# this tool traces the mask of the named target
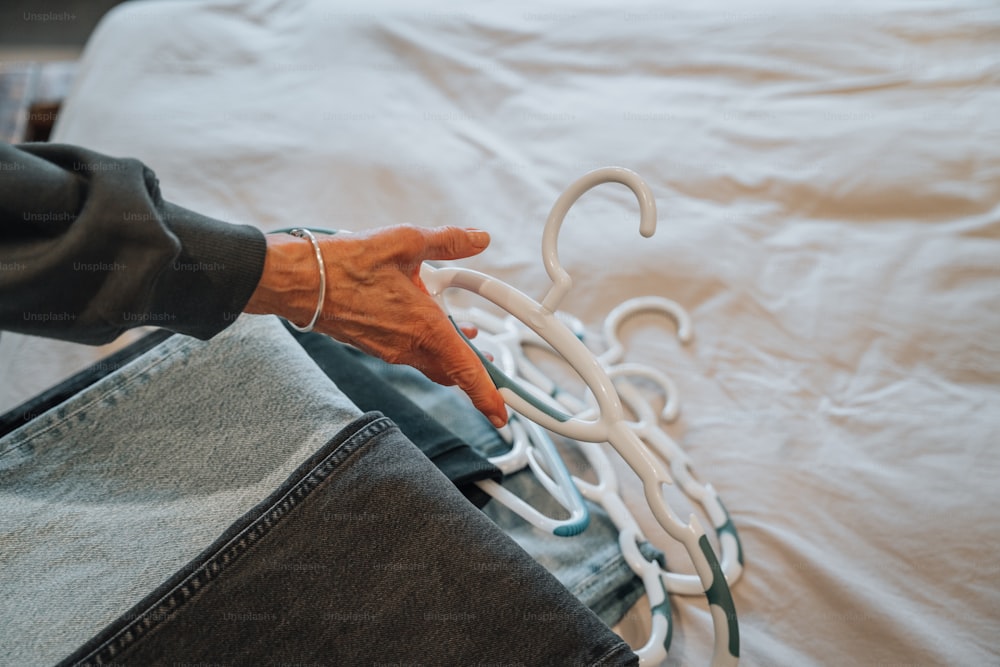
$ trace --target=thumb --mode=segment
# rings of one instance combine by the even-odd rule
[[[487,232],[473,228],[462,228],[451,226],[428,229],[426,234],[423,260],[440,260],[459,259],[475,255],[483,251],[490,244],[490,237]]]

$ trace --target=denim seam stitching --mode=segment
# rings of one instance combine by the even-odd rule
[[[186,340],[165,354],[139,367],[137,372],[133,373],[125,380],[116,379],[115,386],[109,388],[91,400],[78,406],[58,419],[53,421],[39,430],[20,438],[13,437],[14,442],[10,448],[0,452],[0,459],[19,450],[25,445],[29,443],[69,420],[78,413],[93,406],[110,395],[128,387],[137,381],[141,374],[151,371],[176,354],[190,347],[193,341]],[[4,437],[11,437],[16,431]],[[28,426],[30,422],[21,427]],[[116,376],[105,376],[111,378]]]
[[[360,450],[376,436],[395,426],[387,417],[381,417],[365,425],[303,475],[298,482],[248,525],[202,562],[186,577],[158,600],[148,606],[126,625],[74,664],[105,663],[127,649],[191,599],[205,586],[218,577],[224,569],[247,552],[303,500],[320,486],[336,468],[340,467],[351,455]]]

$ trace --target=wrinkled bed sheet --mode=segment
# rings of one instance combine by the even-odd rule
[[[1000,665],[1000,450],[1000,7],[968,1],[825,3],[804,8],[773,3],[415,2],[372,1],[353,7],[313,2],[129,2],[107,17],[86,49],[79,78],[56,128],[55,139],[145,161],[158,173],[166,198],[209,215],[271,229],[295,225],[359,229],[405,222],[481,227],[494,235],[489,251],[461,265],[488,272],[539,298],[549,285],[540,257],[541,232],[549,208],[566,185],[591,168],[614,164],[635,169],[655,191],[661,220],[655,237],[640,238],[635,198],[621,185],[600,186],[583,197],[566,220],[558,249],[576,284],[563,305],[598,336],[607,311],[629,297],[656,293],[679,301],[694,317],[695,340],[681,347],[668,320],[655,315],[636,316],[625,328],[629,359],[652,364],[674,377],[683,401],[681,418],[667,428],[724,498],[744,541],[747,570],[735,588],[745,665]],[[114,348],[90,348],[5,334],[0,339],[1,406],[8,408]],[[706,664],[712,624],[704,599],[673,598],[676,626],[669,664]],[[629,639],[640,640],[646,619],[641,602],[618,627]],[[643,527],[682,570],[685,561],[645,514]],[[627,500],[641,510],[641,497],[631,477]]]

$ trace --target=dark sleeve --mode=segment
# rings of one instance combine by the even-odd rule
[[[15,146],[0,143],[0,329],[91,344],[108,343],[129,328],[150,324],[207,340],[234,321],[256,288],[263,268],[266,245],[263,233],[254,227],[217,221],[163,200],[155,174],[138,160],[113,158],[78,147],[58,144],[26,144]]]

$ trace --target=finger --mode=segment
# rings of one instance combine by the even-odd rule
[[[507,422],[506,405],[496,386],[476,352],[468,342],[462,339],[448,321],[447,326],[441,329],[439,335],[433,337],[433,341],[428,349],[432,351],[435,359],[436,373],[445,376],[446,381],[442,383],[456,385],[469,396],[475,406],[498,428]]]
[[[483,365],[471,350],[467,348],[472,355],[452,365],[451,378],[469,397],[476,408],[488,418],[495,427],[500,428],[507,422],[506,406],[503,399]]]
[[[455,329],[451,321],[434,304],[421,320],[422,324],[411,333],[409,351],[400,356],[400,349],[390,352],[387,360],[393,363],[407,363],[417,368],[433,381],[443,385],[456,385],[469,396],[476,408],[499,427],[507,422],[506,405],[485,367],[473,348]]]
[[[425,235],[425,243],[421,260],[441,260],[458,259],[473,256],[483,251],[490,244],[490,237],[488,233],[482,230],[471,228],[466,229],[450,226],[430,229],[424,229]]]

